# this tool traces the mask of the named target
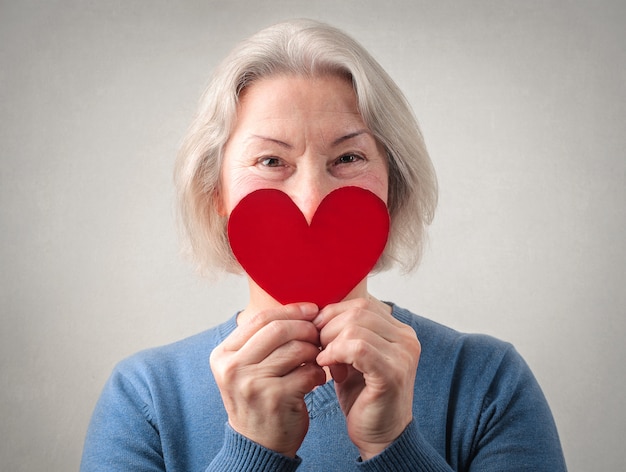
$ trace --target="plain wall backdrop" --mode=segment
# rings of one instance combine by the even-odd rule
[[[0,1],[0,469],[8,471],[77,470],[85,432],[95,401],[114,364],[137,350],[174,341],[220,323],[246,304],[246,287],[242,278],[222,277],[213,282],[198,279],[179,253],[173,198],[172,169],[177,148],[213,67],[237,41],[281,19],[304,16],[324,20],[346,30],[365,45],[401,86],[418,115],[440,182],[440,203],[421,268],[409,277],[392,272],[372,277],[371,293],[460,330],[487,333],[512,342],[531,365],[554,411],[570,471],[614,471],[626,469],[625,269],[626,81],[626,3],[619,1],[316,1],[290,0],[241,1]]]

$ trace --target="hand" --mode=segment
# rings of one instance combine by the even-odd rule
[[[317,363],[321,366],[328,366],[333,376],[340,405],[346,417],[349,437],[360,451],[363,461],[380,453],[401,435],[412,419],[413,394],[415,377],[421,350],[419,342],[413,329],[392,317],[388,305],[373,299],[356,299],[326,306],[314,321],[320,332],[322,350],[317,357]]]
[[[324,370],[316,364],[315,359],[319,352],[319,333],[312,321],[319,311],[315,305],[308,303],[288,305],[259,312],[233,331],[211,354],[210,363],[226,409],[230,426],[239,433],[269,449],[294,458],[308,430],[309,418],[303,396],[326,381]]]

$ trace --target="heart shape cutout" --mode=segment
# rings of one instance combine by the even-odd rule
[[[321,308],[328,304],[341,301],[374,267],[385,247],[389,231],[389,215],[385,203],[371,191],[358,187],[348,186],[334,190],[323,199],[309,225],[297,205],[283,192],[273,189],[263,189],[252,192],[242,199],[231,213],[228,224],[228,238],[235,257],[249,276],[270,295],[282,304],[298,302],[312,302]]]

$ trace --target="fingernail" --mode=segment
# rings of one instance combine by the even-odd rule
[[[317,327],[318,327],[323,323],[323,319],[321,315],[319,313],[312,321],[313,324]]]
[[[318,313],[319,309],[318,308],[315,304],[309,303],[305,303],[307,304],[301,304],[300,307],[301,312],[303,316],[308,317],[312,316]]]

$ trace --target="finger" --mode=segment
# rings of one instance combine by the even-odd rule
[[[237,351],[257,332],[263,327],[272,321],[281,320],[305,320],[310,321],[316,316],[319,310],[315,304],[309,303],[296,303],[261,311],[252,316],[248,321],[238,326],[226,339],[222,344],[224,349],[228,351]]]
[[[336,340],[320,353],[315,361],[321,366],[331,366],[343,364],[348,366],[348,372],[352,368],[361,373],[366,384],[371,388],[380,392],[395,388],[413,383],[419,362],[420,350],[419,343],[415,337],[414,343],[403,345],[384,342],[380,344],[381,338],[372,335],[364,334],[357,338],[341,339]],[[352,377],[348,375],[346,379]]]
[[[282,346],[293,341],[300,341],[315,346],[316,350],[320,343],[318,330],[311,322],[299,320],[277,320],[271,322],[252,335],[249,339],[237,352],[240,361],[245,364],[258,364]]]
[[[284,344],[275,350],[259,363],[255,366],[256,374],[262,377],[283,377],[295,370],[306,364],[311,364],[316,365],[316,358],[320,351],[317,346],[306,342],[298,341],[291,341]]]
[[[334,317],[323,326],[320,330],[320,344],[324,348],[345,330],[353,326],[359,326],[368,329],[382,338],[390,342],[396,342],[404,329],[406,325],[395,323],[395,319],[389,316],[382,316],[376,313],[358,308],[350,308],[350,309]]]
[[[294,392],[301,396],[304,396],[316,387],[322,385],[326,382],[326,374],[322,368],[314,362],[311,362],[298,367],[282,377],[285,386]]]
[[[376,376],[384,376],[397,362],[396,357],[401,350],[398,346],[388,342],[368,329],[356,326],[352,326],[330,343],[319,354],[316,359],[317,363],[321,366],[328,366],[342,364],[350,365],[363,374],[370,374]]]
[[[365,310],[376,314],[379,316],[396,321],[391,314],[391,307],[388,305],[372,297],[347,300],[334,304],[328,305],[322,309],[314,319],[313,322],[320,330],[322,328],[336,317],[349,310]]]
[[[329,367],[333,380],[338,383],[342,382],[347,378],[348,374],[348,365],[344,364],[337,364],[331,365]]]

